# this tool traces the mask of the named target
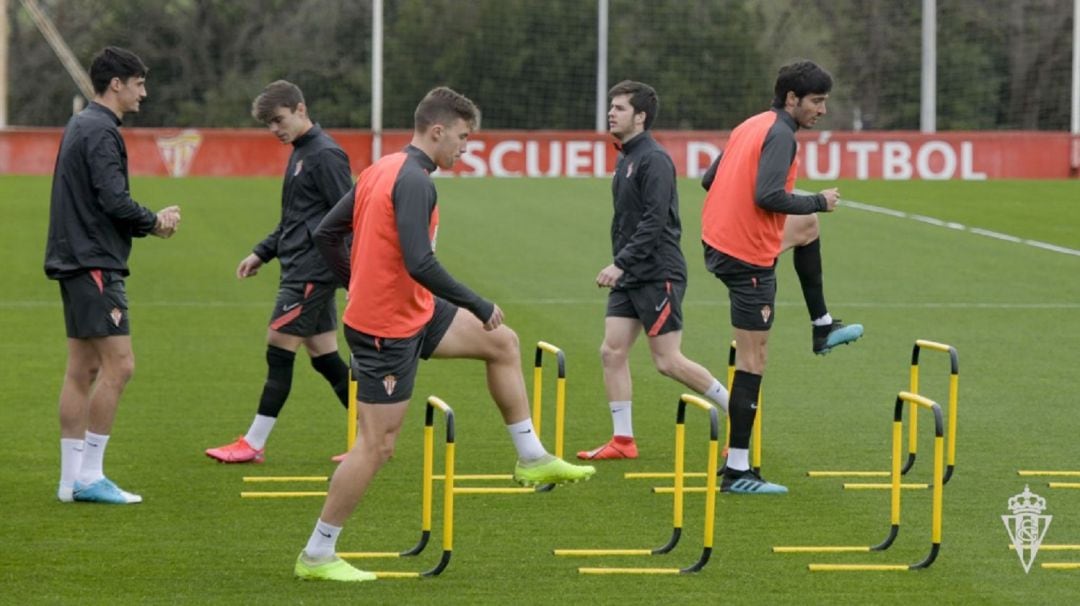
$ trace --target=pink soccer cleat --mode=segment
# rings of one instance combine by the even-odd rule
[[[235,442],[220,447],[207,449],[205,453],[207,456],[223,463],[263,463],[265,460],[265,448],[256,450],[250,446],[243,436],[239,436]]]

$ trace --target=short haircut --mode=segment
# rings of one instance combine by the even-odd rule
[[[785,107],[787,92],[794,92],[797,98],[802,98],[809,94],[826,94],[830,92],[833,84],[832,76],[823,68],[811,61],[805,60],[785,65],[779,69],[774,89],[773,107],[779,109]]]
[[[277,80],[266,86],[263,90],[254,100],[252,104],[251,115],[260,122],[267,123],[273,118],[278,107],[285,107],[295,112],[300,103],[305,103],[301,89],[296,85],[285,80]]]
[[[635,114],[644,112],[646,116],[644,123],[644,130],[650,129],[658,113],[659,107],[659,99],[655,90],[649,85],[640,82],[625,80],[614,85],[608,92],[609,100],[616,96],[623,95],[628,95]]]
[[[101,95],[106,91],[113,78],[119,78],[124,82],[133,77],[145,77],[150,70],[137,55],[123,48],[109,46],[101,50],[92,61],[90,69],[90,77],[95,94]]]
[[[428,92],[418,105],[414,114],[414,127],[417,132],[423,133],[436,124],[442,124],[447,127],[454,121],[459,118],[465,121],[471,130],[477,130],[480,125],[480,111],[474,103],[466,97],[447,87],[438,87]]]

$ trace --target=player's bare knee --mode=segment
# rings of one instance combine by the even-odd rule
[[[492,360],[514,360],[516,364],[520,357],[520,342],[517,333],[512,329],[504,325],[493,332],[493,349]]]
[[[66,371],[66,377],[69,382],[84,388],[88,388],[97,380],[100,370],[99,364],[89,367],[76,368],[69,366]]]
[[[109,378],[121,384],[125,384],[130,381],[134,374],[135,370],[135,363],[134,356],[124,356],[115,360],[106,367],[103,371],[108,373]]]
[[[797,235],[797,245],[801,246],[809,244],[818,239],[820,234],[820,225],[816,215],[809,215],[810,219],[801,223],[799,231]]]
[[[602,363],[605,367],[622,364],[627,359],[628,349],[613,345],[605,340],[600,347],[600,355]]]
[[[654,365],[658,372],[665,377],[678,378],[681,373],[679,372],[681,361],[677,356],[653,356]]]

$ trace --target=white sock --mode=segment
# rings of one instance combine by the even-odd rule
[[[613,435],[619,436],[634,437],[632,421],[632,402],[628,400],[626,401],[613,401],[609,402],[609,407],[611,411],[613,424]]]
[[[523,461],[530,461],[538,459],[547,454],[546,450],[542,445],[534,429],[531,418],[526,419],[506,426],[518,454],[518,458]]]
[[[343,527],[333,526],[324,522],[320,519],[317,523],[304,550],[304,554],[311,560],[325,560],[332,559],[336,554],[336,541]]]
[[[714,402],[727,414],[728,409],[728,403],[729,395],[725,386],[716,379],[714,378],[711,386],[703,394]]]
[[[819,318],[812,320],[812,326],[827,326],[832,324],[833,320],[830,313],[826,313],[825,315]]]
[[[83,458],[78,480],[83,484],[90,484],[104,478],[103,467],[103,460],[109,436],[97,434],[87,431],[85,435]]]
[[[270,434],[276,422],[276,417],[271,417],[257,414],[254,419],[244,439],[254,450],[260,450],[264,448]]]
[[[61,438],[60,442],[61,450],[61,467],[60,486],[69,488],[74,486],[75,481],[78,480],[79,473],[81,469],[84,449],[84,440],[78,439],[71,439]]]
[[[729,448],[728,456],[725,464],[727,468],[733,471],[744,471],[749,469],[749,449]]]

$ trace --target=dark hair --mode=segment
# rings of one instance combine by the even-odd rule
[[[480,111],[472,101],[463,95],[445,86],[435,88],[428,92],[418,105],[414,113],[414,127],[417,132],[426,132],[433,124],[441,124],[448,126],[455,120],[459,118],[465,121],[473,131],[480,127]]]
[[[259,95],[253,100],[251,112],[252,117],[261,122],[268,123],[274,116],[275,110],[280,107],[285,107],[295,112],[300,103],[304,103],[303,93],[298,86],[285,80],[278,80],[267,85]]]
[[[650,129],[658,113],[659,105],[659,99],[655,90],[649,85],[640,82],[625,80],[614,85],[608,92],[608,99],[621,95],[628,95],[635,114],[644,112],[646,116],[644,123],[644,130]]]
[[[786,96],[789,91],[794,92],[796,97],[801,98],[809,94],[826,94],[830,92],[833,82],[831,75],[825,70],[812,61],[804,60],[785,65],[779,69],[774,89],[773,107],[779,109],[785,107]]]
[[[102,49],[93,59],[90,69],[90,76],[95,94],[101,95],[105,92],[113,78],[119,78],[124,81],[134,77],[145,77],[149,69],[138,56],[131,52],[122,48],[109,46]]]

